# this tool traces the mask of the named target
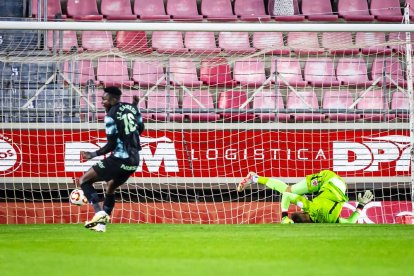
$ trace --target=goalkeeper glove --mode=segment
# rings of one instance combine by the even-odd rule
[[[365,205],[373,200],[374,196],[370,190],[366,190],[363,196],[362,196],[360,192],[358,195],[358,204],[357,208],[359,209],[363,209]]]
[[[83,158],[87,160],[89,160],[97,156],[97,153],[95,152],[86,152],[82,151],[81,153]]]
[[[292,219],[291,220],[288,216],[284,216],[281,221],[281,224],[292,224],[294,223]]]

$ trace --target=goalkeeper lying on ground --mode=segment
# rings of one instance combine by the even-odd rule
[[[271,179],[259,176],[255,173],[251,172],[240,182],[237,188],[239,192],[244,190],[248,186],[254,183],[265,185],[270,188],[278,191],[282,193],[282,200],[281,204],[282,212],[282,219],[281,223],[336,223],[355,223],[365,205],[373,199],[373,194],[369,191],[365,191],[364,196],[358,195],[358,205],[356,211],[348,218],[339,218],[343,204],[348,201],[348,197],[345,195],[347,186],[344,181],[337,175],[333,171],[325,170],[315,174],[309,175],[303,180],[291,186],[278,179]],[[295,204],[304,211],[292,214],[291,220],[288,216],[288,208],[291,203]],[[314,193],[319,192],[312,200],[308,200],[304,194],[309,193]]]

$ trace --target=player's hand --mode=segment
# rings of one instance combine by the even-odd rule
[[[89,160],[97,156],[95,152],[90,152],[82,151],[80,152],[83,159],[88,160]]]
[[[281,223],[282,224],[292,224],[294,223],[292,219],[291,219],[287,216],[286,216],[282,218]]]
[[[360,192],[358,195],[358,201],[359,205],[365,206],[365,205],[373,200],[374,196],[370,190],[366,190],[363,196],[362,195]]]

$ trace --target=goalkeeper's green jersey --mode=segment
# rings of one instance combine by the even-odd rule
[[[334,181],[341,181],[346,188],[346,183],[344,182],[340,176],[339,176],[334,172],[330,170],[324,170],[314,174],[308,175],[306,177],[306,183],[307,181],[308,191],[311,193],[320,192],[323,186],[328,183]]]
[[[347,196],[340,191],[336,186],[329,182],[326,182],[320,189],[319,194],[312,200],[307,200],[303,207],[303,211],[308,212],[313,222],[318,223],[333,223],[337,222],[341,212],[344,203],[348,200]]]

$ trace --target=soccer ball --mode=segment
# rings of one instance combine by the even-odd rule
[[[83,190],[79,189],[74,189],[70,194],[70,202],[75,205],[80,206],[84,205],[88,203],[87,199],[84,194]]]

